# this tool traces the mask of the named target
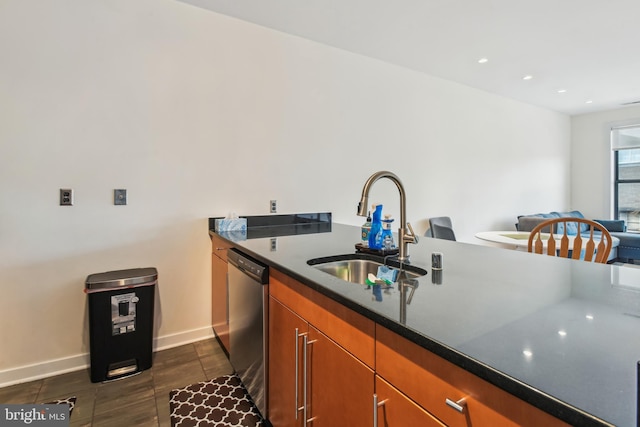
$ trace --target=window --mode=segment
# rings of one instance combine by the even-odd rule
[[[612,147],[614,151],[614,212],[615,218],[625,220],[628,231],[640,232],[640,125],[612,129],[611,133]]]

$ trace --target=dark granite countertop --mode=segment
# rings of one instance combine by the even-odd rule
[[[395,287],[374,296],[371,289],[335,278],[307,264],[307,260],[326,256],[353,253],[360,236],[360,228],[339,224],[330,224],[318,232],[284,235],[275,227],[271,235],[265,227],[257,238],[219,233],[245,253],[286,274],[535,406],[573,425],[600,425],[637,426],[638,361],[640,357],[640,269],[622,266],[594,264],[490,247],[426,238],[409,247],[412,264],[430,271],[421,278],[409,304],[402,303],[401,292]],[[436,284],[430,266],[431,252],[443,252],[442,284]],[[278,242],[273,250],[273,238]]]

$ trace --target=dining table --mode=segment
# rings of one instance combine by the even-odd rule
[[[528,251],[528,243],[530,232],[528,231],[483,231],[475,234],[476,239],[477,238],[491,243],[491,246],[495,246],[524,251]],[[550,235],[549,233],[541,233],[542,241],[545,248]],[[615,237],[612,237],[612,241],[613,247],[617,247],[619,243],[619,239]],[[569,247],[573,247],[573,243],[575,236],[568,235],[569,241]],[[558,243],[563,236],[564,235],[559,234],[554,234],[554,238]],[[587,244],[588,240],[583,237],[582,243],[583,247]],[[594,241],[599,242],[597,238]]]

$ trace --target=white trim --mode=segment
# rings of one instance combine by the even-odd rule
[[[0,387],[23,383],[75,371],[89,367],[89,354],[86,353],[64,358],[54,359],[38,363],[0,371]]]
[[[640,124],[637,119],[632,122],[627,122],[623,125],[611,125],[610,132],[610,140],[612,151],[636,148],[640,148]]]
[[[76,355],[63,358],[48,360],[38,363],[0,371],[0,388],[16,384],[28,382],[75,371],[89,368],[90,364],[90,357],[89,353],[82,353]],[[212,329],[210,326],[200,328],[156,338],[153,343],[153,351],[155,352],[214,337]]]
[[[153,350],[155,352],[206,339],[212,338],[215,336],[211,326],[207,326],[201,328],[195,329],[161,337],[154,339]]]

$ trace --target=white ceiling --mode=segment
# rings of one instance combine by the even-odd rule
[[[188,3],[284,32],[409,68],[486,91],[571,115],[618,108],[623,104],[640,100],[640,0],[307,0],[181,0]],[[479,65],[478,60],[483,57],[489,60]],[[525,75],[533,76],[532,80],[522,80]]]

